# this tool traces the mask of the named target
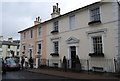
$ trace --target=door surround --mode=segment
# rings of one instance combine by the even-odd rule
[[[79,40],[78,39],[74,37],[70,37],[67,41],[66,39],[68,51],[68,59],[71,59],[71,47],[74,46],[75,46],[76,50],[76,55],[78,55],[79,44]],[[69,67],[67,68],[71,68],[71,62],[69,62]]]

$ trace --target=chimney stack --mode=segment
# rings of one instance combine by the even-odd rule
[[[12,38],[8,38],[8,42],[9,41],[13,42],[13,38],[11,37]]]
[[[58,7],[58,3],[55,4],[57,5],[53,5],[53,13],[51,14],[51,18],[56,18],[54,17],[60,16],[60,8]]]
[[[34,22],[34,25],[40,24],[41,22],[41,20],[39,16],[38,16]]]

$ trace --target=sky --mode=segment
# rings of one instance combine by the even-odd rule
[[[34,25],[34,20],[35,22],[36,17],[40,16],[40,18],[42,19],[42,23],[43,22],[50,19],[51,17],[51,15],[50,15],[52,12],[53,11],[52,8],[53,5],[56,5],[56,3],[59,3],[59,8],[61,8],[61,14],[64,14],[71,11],[82,7],[95,2],[99,1],[101,0],[1,0],[0,5],[0,36],[1,34],[4,38],[5,39],[10,38],[8,37],[13,37],[13,39],[20,39],[20,34],[18,32],[21,30],[25,29]]]

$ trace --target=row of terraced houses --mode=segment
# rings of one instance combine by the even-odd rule
[[[77,67],[75,64],[76,62],[76,55],[80,59],[81,67],[84,70],[92,70],[101,71],[114,72],[120,68],[120,10],[119,6],[117,2],[103,2],[99,1],[101,2],[96,2],[92,4],[83,7],[70,12],[66,13],[62,15],[60,13],[60,9],[58,6],[58,2],[57,4],[53,6],[53,11],[51,15],[51,19],[43,22],[42,23],[40,17],[37,17],[35,21],[34,22],[34,26],[30,27],[19,32],[21,36],[21,44],[20,55],[23,56],[27,56],[28,58],[32,57],[34,60],[36,68],[40,67],[38,66],[44,64],[48,66],[61,68],[62,67],[61,62],[63,62],[63,58],[65,57],[65,58],[70,61],[67,62],[67,67],[70,69]]]

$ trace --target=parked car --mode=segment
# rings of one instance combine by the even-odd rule
[[[7,70],[20,70],[20,64],[15,61],[14,59],[10,58],[8,59],[6,59]]]
[[[0,58],[0,72],[4,74],[6,73],[6,68],[7,68],[5,60],[2,58]]]

